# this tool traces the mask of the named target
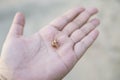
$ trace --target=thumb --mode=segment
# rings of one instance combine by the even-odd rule
[[[19,36],[23,35],[23,31],[25,23],[25,18],[23,14],[19,12],[17,13],[16,14],[13,21],[11,28],[8,34],[10,36],[16,37]]]

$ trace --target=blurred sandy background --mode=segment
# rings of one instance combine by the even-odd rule
[[[97,15],[101,20],[101,24],[99,27],[100,32],[100,36],[99,37],[95,43],[87,52],[84,56],[78,63],[72,71],[66,76],[64,80],[120,80],[120,0],[0,0],[0,50],[1,50],[3,42],[4,42],[6,36],[11,24],[14,14],[18,11],[22,12],[25,14],[26,18],[26,24],[25,31],[25,35],[29,35],[32,34],[37,31],[49,22],[66,11],[67,10],[76,6],[94,7],[98,7],[100,11],[101,12]]]

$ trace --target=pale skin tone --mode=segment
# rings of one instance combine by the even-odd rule
[[[23,31],[25,23],[25,18],[23,14],[21,13],[17,13],[14,18],[13,22],[7,37],[2,49],[0,63],[0,73],[4,76],[10,80],[60,80],[64,78],[74,66],[77,62],[82,56],[85,52],[92,44],[96,39],[99,33],[99,31],[95,28],[99,25],[100,21],[96,18],[94,19],[90,19],[91,17],[99,11],[95,8],[91,8],[87,9],[77,7],[70,10],[64,14],[60,17],[54,20],[44,27],[34,34],[28,37],[23,36]],[[58,47],[52,47],[51,42],[55,39],[58,43]]]

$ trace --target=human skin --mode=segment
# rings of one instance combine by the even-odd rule
[[[44,27],[34,34],[30,36],[26,37],[23,35],[23,31],[25,23],[25,18],[23,14],[19,12],[15,16],[12,24],[4,44],[2,49],[0,61],[0,75],[4,76],[8,80],[60,80],[64,78],[75,65],[77,62],[96,39],[99,33],[99,32],[96,28],[99,24],[100,22],[97,18],[91,19],[90,18],[99,11],[95,8],[91,8],[87,9],[79,7],[72,9],[68,11],[63,15],[54,20]],[[58,43],[58,47],[52,47],[51,42],[55,39]]]

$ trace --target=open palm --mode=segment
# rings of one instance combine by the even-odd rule
[[[97,37],[99,32],[95,29],[98,25],[100,20],[96,19],[89,20],[90,17],[96,13],[97,13],[97,9],[93,8],[89,9],[79,8],[74,8],[65,13],[64,15],[58,18],[53,21],[48,25],[44,27],[38,32],[29,37],[27,37],[23,36],[23,30],[25,22],[25,20],[23,14],[19,13],[17,13],[14,19],[13,23],[3,47],[2,51],[1,58],[2,63],[4,63],[1,68],[2,68],[6,67],[8,71],[4,70],[5,69],[0,69],[4,76],[13,80],[59,80],[63,78],[74,66],[76,63],[95,40]],[[54,48],[51,44],[54,39],[58,42],[58,46]]]

